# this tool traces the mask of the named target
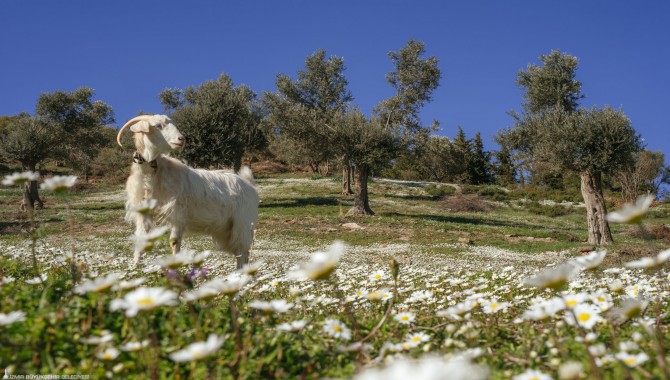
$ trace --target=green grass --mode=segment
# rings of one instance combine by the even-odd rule
[[[97,277],[111,271],[124,272],[128,279],[146,276],[146,285],[167,288],[182,295],[203,283],[204,278],[189,278],[190,268],[150,273],[128,267],[133,245],[128,239],[134,228],[125,222],[122,186],[99,183],[63,198],[42,192],[46,207],[34,214],[38,228],[33,247],[27,217],[17,211],[22,194],[16,189],[0,189],[0,266],[0,279],[12,277],[16,281],[0,286],[0,313],[19,310],[27,312],[26,321],[0,327],[0,369],[9,366],[20,374],[88,374],[97,377],[137,378],[347,378],[383,354],[383,347],[404,341],[409,333],[424,332],[430,336],[429,343],[403,351],[409,357],[420,357],[424,351],[449,355],[466,348],[482,348],[485,352],[476,361],[491,368],[493,379],[509,378],[533,367],[557,377],[559,365],[569,359],[583,363],[587,377],[593,377],[578,330],[564,323],[560,317],[543,321],[516,323],[537,296],[548,298],[550,294],[517,286],[538,267],[575,256],[586,241],[584,208],[575,208],[564,214],[546,210],[536,202],[499,201],[506,196],[496,187],[475,187],[468,190],[496,203],[491,212],[448,212],[442,200],[419,187],[378,181],[370,182],[372,217],[344,218],[353,200],[340,195],[340,183],[329,178],[279,175],[257,179],[262,199],[255,251],[267,262],[249,288],[234,298],[219,296],[211,300],[154,309],[126,319],[122,311],[110,311],[111,302],[125,292],[73,294],[71,289],[85,277]],[[339,239],[350,245],[338,266],[338,277],[324,282],[287,282],[286,271],[309,260],[309,254],[330,244]],[[613,266],[668,247],[664,241],[647,242],[631,233],[635,227],[612,225],[615,241],[606,265]],[[387,305],[351,298],[360,289],[397,289],[396,303],[389,317],[368,341],[371,346],[369,353],[342,352],[338,347],[364,338],[383,318]],[[477,308],[464,320],[439,318],[436,312],[463,301],[470,295],[512,303],[506,311],[490,316]],[[209,358],[196,363],[177,364],[169,359],[169,354],[205,338],[212,332],[224,338],[223,347]],[[150,339],[149,347],[138,353],[121,353],[117,359],[108,362],[97,356],[104,347],[82,343],[81,339],[100,334],[103,329],[115,334],[110,345],[118,346],[131,340]],[[596,341],[607,345],[608,353],[617,353],[618,342],[631,340],[634,333],[646,334],[641,326],[631,323],[620,326],[605,324],[598,327]],[[268,315],[249,307],[250,301],[281,299],[297,304],[289,313]],[[631,285],[653,283],[661,291],[669,291],[668,277],[631,273],[619,278]],[[599,272],[587,274],[577,292],[605,289],[616,275]],[[325,319],[335,318],[352,329],[352,340],[339,341],[323,332]],[[202,264],[211,270],[210,276],[223,276],[232,272],[232,259],[216,255]],[[645,334],[639,348],[653,357],[640,368],[660,378],[662,372],[655,362],[653,338]],[[299,319],[311,321],[301,333],[277,333],[277,324]],[[650,227],[668,222],[669,209],[664,205],[651,211],[646,221]],[[185,247],[201,251],[213,248],[208,237],[187,237]],[[36,276],[31,250],[36,250],[38,271],[49,273],[45,284],[29,285],[23,281]],[[603,366],[605,378],[622,378],[628,375],[622,364]],[[416,313],[416,323],[403,326],[392,317],[404,309]],[[415,291],[432,291],[436,301],[416,304],[410,300]],[[163,240],[144,259],[148,263],[170,250]],[[389,259],[400,261],[400,274],[397,285],[390,279]],[[667,304],[653,303],[645,315],[656,316],[667,312]],[[71,220],[76,248],[74,273],[69,258]],[[385,272],[385,280],[376,283],[368,276],[379,269]],[[646,378],[643,372],[631,368],[631,379]],[[319,298],[332,299],[330,303],[314,303]],[[612,293],[617,304],[625,296]],[[357,228],[345,227],[346,223],[357,223]],[[611,339],[614,328],[617,341]]]

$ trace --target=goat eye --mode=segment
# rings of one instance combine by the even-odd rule
[[[161,129],[164,127],[160,124],[159,124],[155,126],[157,127],[156,128],[160,130]]]

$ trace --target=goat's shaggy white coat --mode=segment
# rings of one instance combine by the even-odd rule
[[[152,216],[155,224],[172,226],[170,242],[174,254],[180,251],[183,233],[197,233],[211,235],[217,249],[229,252],[236,256],[238,268],[247,263],[254,236],[254,229],[257,223],[259,198],[253,183],[251,172],[248,168],[243,168],[238,175],[231,171],[194,169],[175,159],[162,154],[183,148],[184,138],[166,116],[155,116],[147,121],[150,126],[142,125],[130,129],[135,133],[134,138],[136,150],[147,162],[133,163],[126,187],[128,197],[126,204],[126,220],[136,222],[136,235],[140,236],[151,227],[151,218],[131,211],[145,199],[155,199],[157,203]],[[139,252],[134,259],[139,261]],[[155,165],[148,163],[155,160]]]

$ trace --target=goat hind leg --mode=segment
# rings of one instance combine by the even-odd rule
[[[237,269],[241,269],[244,265],[248,264],[249,260],[249,253],[248,251],[244,251],[244,252],[240,254],[236,254],[237,264]]]
[[[173,254],[177,254],[181,249],[182,238],[184,232],[184,228],[180,226],[173,226],[170,236],[169,241],[172,251]]]

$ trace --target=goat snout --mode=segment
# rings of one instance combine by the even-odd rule
[[[183,135],[179,135],[173,140],[171,144],[174,147],[172,148],[180,149],[184,147],[185,143],[185,138]]]

